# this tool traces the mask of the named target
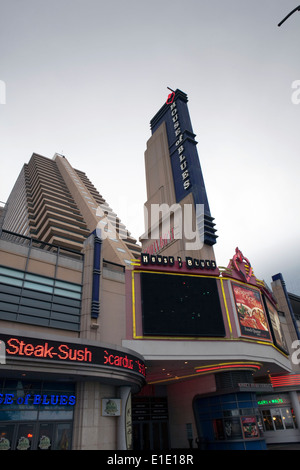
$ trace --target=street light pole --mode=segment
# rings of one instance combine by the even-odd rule
[[[300,5],[297,7],[288,14],[278,25],[280,27],[291,15],[297,11],[300,11]]]

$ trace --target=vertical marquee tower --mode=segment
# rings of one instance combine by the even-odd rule
[[[196,258],[214,259],[213,247],[217,238],[214,220],[211,214],[197,149],[197,145],[190,118],[187,104],[188,99],[186,94],[177,89],[169,95],[167,100],[150,122],[152,135],[147,144],[147,149],[145,153],[145,164],[147,191],[146,213],[146,232],[141,238],[144,251],[150,253],[160,253],[185,256],[190,255]],[[200,236],[200,243],[194,243],[196,230]],[[164,222],[169,217],[169,229],[164,228]],[[158,207],[162,210],[157,217]]]

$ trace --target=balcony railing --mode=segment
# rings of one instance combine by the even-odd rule
[[[66,248],[49,243],[33,238],[20,234],[3,229],[0,232],[0,239],[6,240],[16,244],[25,246],[39,249],[53,253],[59,256],[63,256],[78,260],[83,262],[84,254],[78,251]]]

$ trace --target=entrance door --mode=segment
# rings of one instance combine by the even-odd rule
[[[14,449],[12,447],[12,450],[31,450],[33,445],[34,440],[36,436],[35,423],[24,423],[17,425],[16,434],[15,444]]]
[[[169,448],[168,435],[168,422],[143,421],[139,423],[133,423],[133,450],[166,450]]]
[[[9,424],[11,423],[0,423],[0,450],[71,450],[72,432],[72,422],[33,422],[28,422]]]
[[[14,436],[15,425],[11,424],[1,424],[0,429],[0,450],[10,450],[12,447],[13,436]]]
[[[38,427],[39,427],[38,433],[37,450],[51,450],[52,447],[53,449],[53,431],[54,425],[49,423],[39,423]]]

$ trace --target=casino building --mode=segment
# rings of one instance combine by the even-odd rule
[[[296,337],[297,325],[292,321],[293,311],[289,304],[280,275],[274,277],[274,292],[255,275],[250,262],[239,248],[233,249],[233,256],[226,267],[219,267],[215,259],[214,248],[217,238],[215,225],[210,210],[187,104],[187,95],[177,89],[169,95],[167,100],[151,121],[152,135],[148,142],[145,157],[147,200],[145,204],[146,223],[145,234],[139,239],[142,243],[142,256],[131,271],[126,271],[127,295],[127,339],[122,342],[123,346],[135,350],[144,357],[147,369],[147,385],[133,400],[133,446],[140,449],[170,447],[177,448],[198,447],[204,449],[265,449],[268,443],[299,442],[300,411],[297,384],[299,368],[293,366],[289,358],[292,336]],[[278,394],[276,383],[286,387],[284,397]],[[287,383],[282,377],[290,377]]]
[[[171,93],[165,103],[151,121],[152,134],[145,153],[147,200],[145,204],[145,233],[140,237],[141,248],[83,171],[73,168],[64,156],[57,154],[51,159],[35,154],[22,169],[6,204],[0,208],[0,450],[158,450],[199,448],[204,449],[266,449],[267,444],[300,441],[300,351],[300,298],[287,293],[282,275],[274,275],[271,289],[255,275],[250,262],[239,248],[233,247],[233,257],[224,268],[219,266],[214,253],[217,231],[210,209],[185,93],[177,89]]]

